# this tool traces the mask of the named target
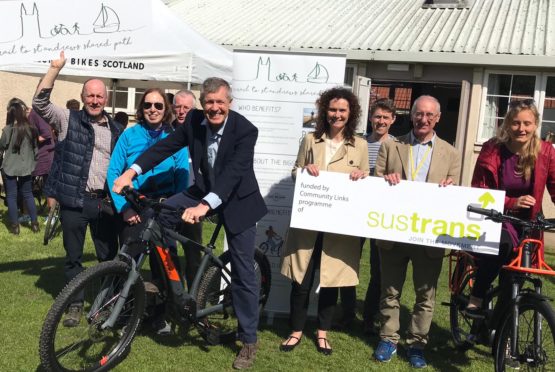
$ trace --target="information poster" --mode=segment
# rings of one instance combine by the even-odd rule
[[[268,312],[289,313],[289,301],[290,281],[280,274],[280,256],[290,222],[294,183],[291,177],[300,143],[305,134],[314,130],[317,114],[315,103],[321,91],[334,86],[343,86],[345,66],[345,56],[286,53],[264,53],[252,51],[234,51],[233,109],[246,117],[259,128],[259,132],[254,161],[256,175],[269,212],[259,223],[256,244],[268,256],[272,269],[272,286],[270,298],[266,306]]]

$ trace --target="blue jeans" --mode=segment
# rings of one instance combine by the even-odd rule
[[[31,175],[19,177],[15,176],[4,175],[5,186],[6,190],[6,199],[8,207],[8,215],[11,224],[18,224],[18,209],[17,200],[19,191],[22,195],[22,199],[26,205],[28,211],[32,222],[37,222],[37,213],[34,199],[32,191],[32,177]]]

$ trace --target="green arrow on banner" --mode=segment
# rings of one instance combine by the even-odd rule
[[[488,204],[496,202],[493,196],[488,192],[485,192],[484,194],[479,197],[478,201],[482,203],[481,209],[482,208],[486,208]]]

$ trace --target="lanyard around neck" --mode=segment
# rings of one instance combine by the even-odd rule
[[[413,150],[414,146],[410,145],[410,158],[411,176],[411,180],[414,181],[427,159],[431,150],[432,146],[427,145],[427,148],[422,158],[415,168],[414,167],[414,159]]]

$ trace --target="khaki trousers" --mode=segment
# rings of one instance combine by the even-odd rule
[[[415,295],[415,300],[410,323],[408,328],[406,341],[408,346],[423,349],[427,343],[429,331],[433,316],[438,278],[442,267],[443,257],[430,258],[426,252],[426,247],[403,243],[395,243],[392,248],[384,249],[380,248],[380,259],[382,279],[381,286],[380,311],[382,323],[379,337],[397,344],[400,338],[399,332],[400,326],[399,318],[400,310],[400,300],[408,264],[410,260],[413,267],[413,279]]]

